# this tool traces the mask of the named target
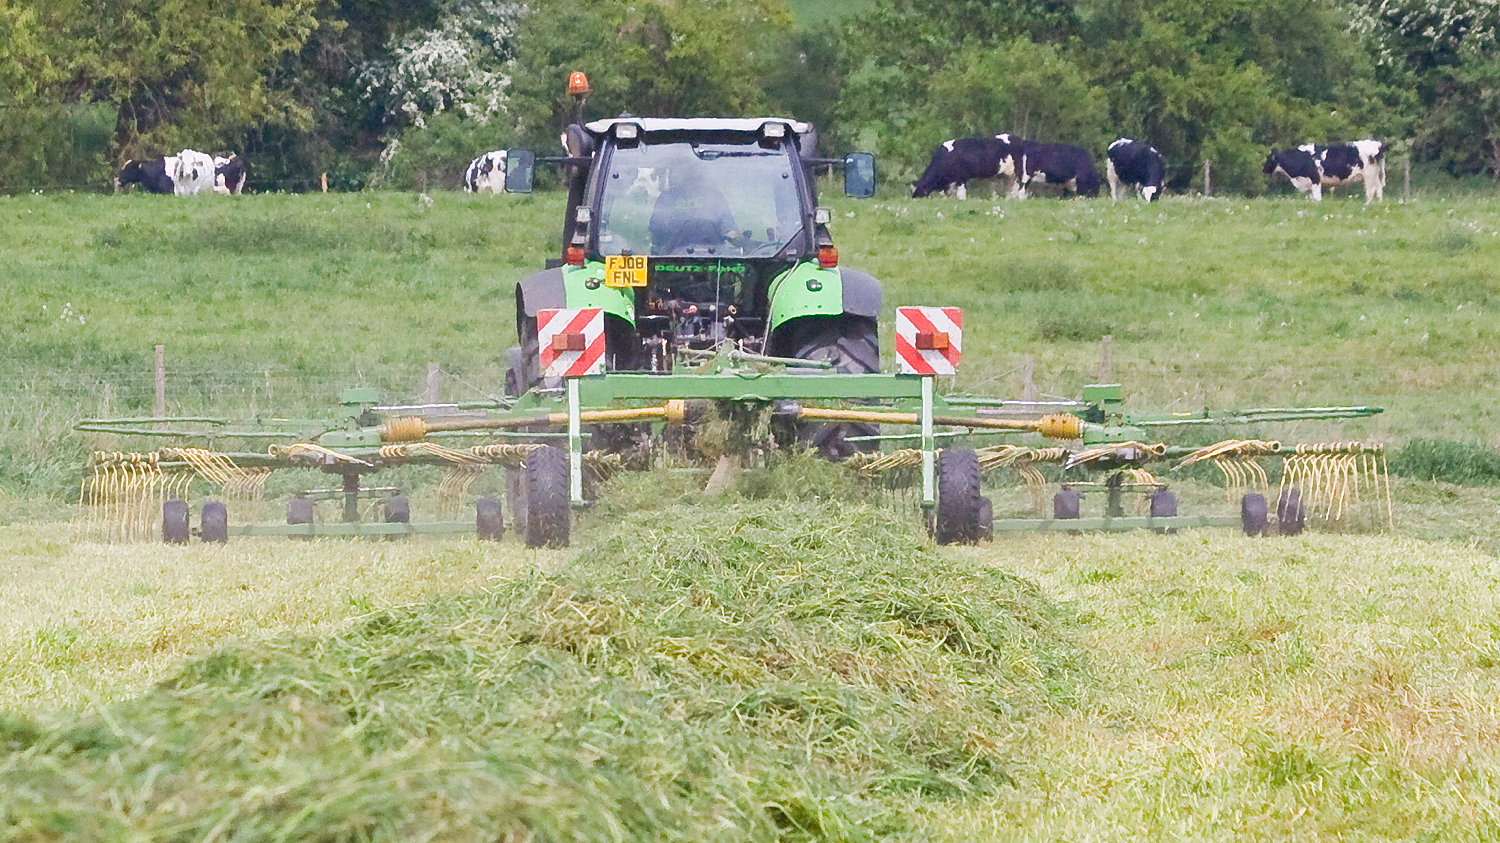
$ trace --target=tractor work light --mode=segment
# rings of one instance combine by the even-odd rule
[[[640,125],[633,123],[617,123],[614,127],[614,135],[617,140],[634,140],[638,139],[640,132]]]
[[[787,132],[787,127],[785,123],[777,122],[766,122],[761,128],[761,133],[764,138],[769,139],[781,139],[785,137]]]
[[[831,220],[831,212],[829,208],[823,207],[817,207],[814,212],[814,222],[818,225],[827,225]]]

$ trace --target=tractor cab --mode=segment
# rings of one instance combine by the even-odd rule
[[[563,138],[567,156],[548,160],[564,166],[568,193],[559,258],[517,285],[516,298],[519,346],[511,351],[511,388],[518,394],[540,382],[534,323],[538,310],[555,307],[600,307],[606,314],[608,369],[617,371],[670,372],[680,353],[715,349],[727,342],[746,353],[792,357],[814,354],[850,371],[878,371],[875,322],[880,312],[880,284],[864,273],[842,267],[829,230],[830,212],[818,205],[815,171],[829,166],[843,169],[845,195],[862,198],[874,195],[874,156],[856,152],[837,160],[817,157],[817,133],[810,124],[786,118],[643,118],[624,116],[570,125]],[[508,190],[530,190],[532,156],[524,151],[511,151]],[[861,350],[857,361],[840,354],[840,339],[852,334]]]

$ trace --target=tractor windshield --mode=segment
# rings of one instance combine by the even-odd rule
[[[782,150],[764,148],[757,143],[648,143],[614,149],[603,183],[598,231],[598,250],[605,255],[771,257],[801,233],[803,221],[790,157]]]

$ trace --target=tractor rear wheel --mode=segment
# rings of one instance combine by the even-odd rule
[[[802,317],[787,323],[779,333],[775,351],[778,355],[833,363],[832,371],[843,373],[878,373],[880,369],[878,330],[876,320],[844,314],[830,317]],[[816,449],[824,458],[839,462],[856,452],[874,450],[874,443],[848,443],[845,437],[877,435],[879,426],[869,423],[798,423],[796,430],[798,442]],[[829,370],[791,367],[792,372],[815,375]]]
[[[517,471],[512,489],[512,507],[517,529],[527,547],[566,547],[570,538],[569,465],[567,453],[555,446],[544,446],[528,454],[524,467]]]
[[[980,488],[980,473],[977,455],[971,448],[947,448],[937,454],[937,496],[933,527],[934,536],[939,544],[976,544],[981,536],[981,520],[984,508]]]

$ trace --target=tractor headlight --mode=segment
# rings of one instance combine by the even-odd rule
[[[762,136],[766,139],[781,139],[785,137],[787,132],[787,127],[785,123],[777,122],[766,122],[761,128]]]
[[[639,138],[640,128],[638,124],[630,123],[617,123],[614,127],[614,135],[617,140],[635,140]]]

